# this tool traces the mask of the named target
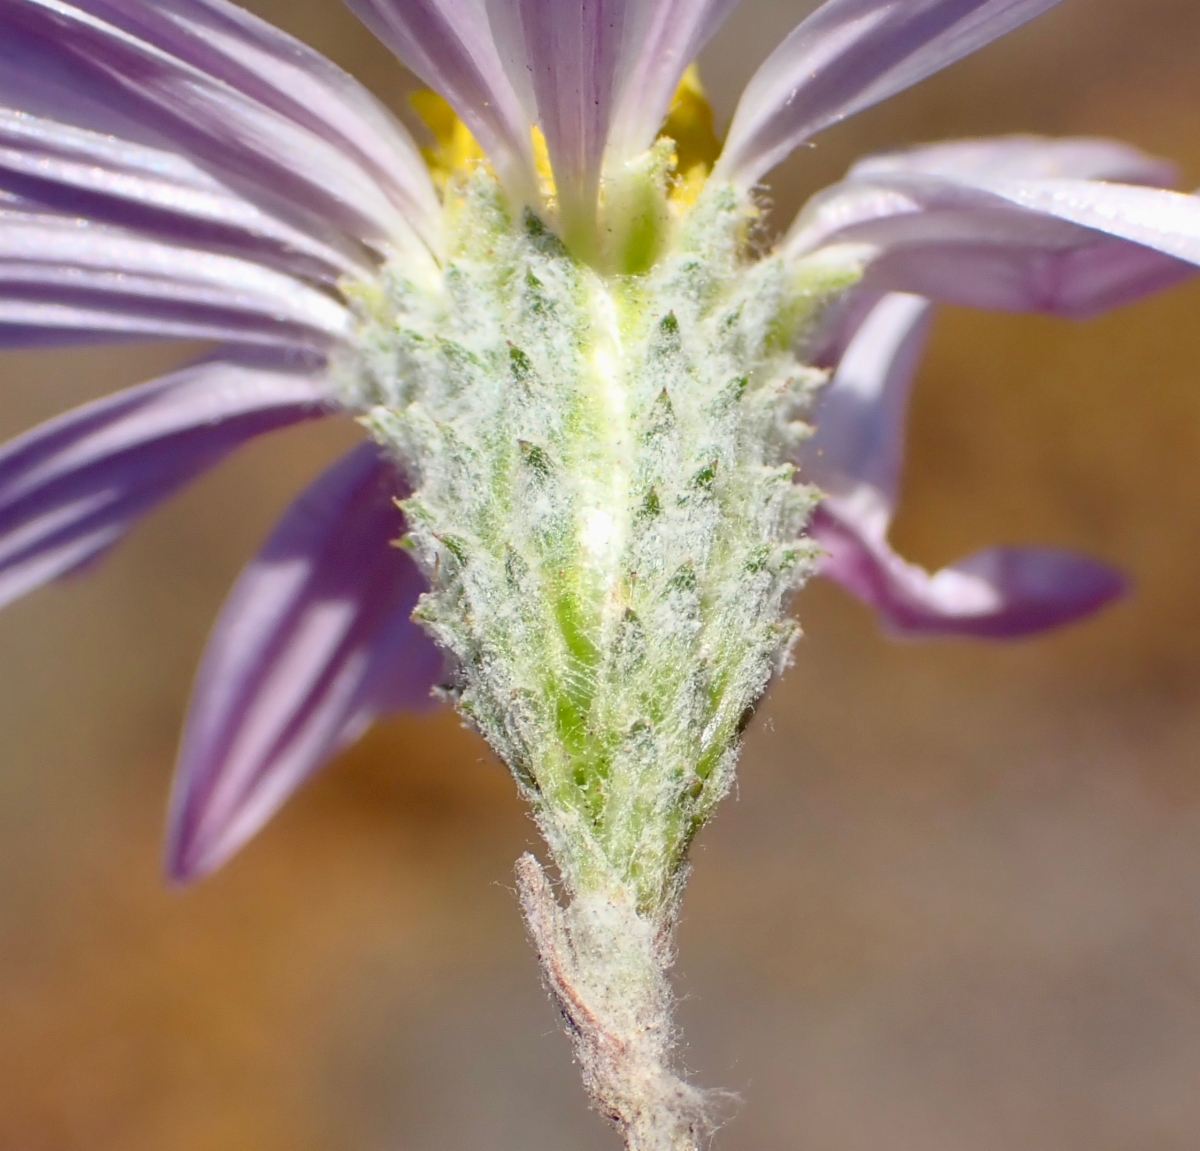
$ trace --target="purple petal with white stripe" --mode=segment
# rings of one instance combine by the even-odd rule
[[[530,138],[531,117],[506,72],[488,16],[486,0],[346,0],[350,7],[402,62],[450,103],[493,163],[502,180],[520,197],[535,203],[537,195]],[[516,43],[519,34],[511,29],[503,30],[507,42]]]
[[[128,228],[144,236],[245,256],[288,272],[334,283],[342,276],[370,271],[372,265],[348,244],[325,242],[273,216],[220,182],[181,155],[0,106],[0,187],[21,195],[31,206]]]
[[[1020,138],[1007,141],[972,141],[874,158],[855,166],[846,180],[818,195],[800,214],[785,244],[794,257],[834,244],[859,245],[857,256],[867,265],[861,291],[913,291],[938,300],[1001,310],[1038,311],[1081,319],[1186,280],[1200,262],[1200,198],[1143,185],[1172,174],[1164,165],[1131,149],[1092,140],[1039,141]],[[1137,185],[1104,182],[1113,175],[1140,181]],[[1047,171],[1066,172],[1066,177],[1045,177]]]
[[[110,335],[213,338],[236,342],[326,349],[343,339],[349,328],[349,315],[341,303],[303,281],[237,257],[151,240],[134,232],[58,215],[0,209],[0,347],[9,328],[27,343],[30,330],[40,328],[51,345],[74,332],[89,331]]]
[[[488,0],[489,15],[505,54],[513,53],[506,63],[516,91],[524,75],[528,82],[553,169],[561,216],[568,235],[589,228],[595,214],[601,169],[610,126],[624,44],[633,38],[637,5],[631,0]]]
[[[363,154],[362,137],[371,131],[344,96],[353,89],[364,104],[370,99],[347,79],[341,89],[316,73],[302,86],[287,62],[282,32],[271,49],[263,45],[267,35],[249,17],[234,19],[210,4],[180,2],[171,9],[123,0],[89,0],[82,6],[53,0],[0,0],[5,39],[0,48],[0,73],[9,75],[2,87],[17,90],[20,106],[44,113],[21,97],[22,78],[45,63],[70,85],[50,98],[69,114],[53,116],[79,126],[105,130],[103,109],[111,108],[117,124],[136,123],[142,131],[130,139],[173,147],[290,222],[323,237],[329,225],[375,246],[384,246],[422,227],[420,200],[432,211],[432,190],[421,187],[422,174],[405,148],[400,128],[377,141],[376,153],[395,152],[389,170]],[[319,108],[340,108],[361,132],[351,140],[336,115],[305,109],[314,84],[320,88]],[[391,177],[400,170],[407,172],[407,186],[402,192]]]
[[[653,143],[667,113],[682,74],[736,6],[738,0],[639,0],[633,6],[636,13],[632,42],[627,40],[617,78],[617,95],[609,141],[609,157],[612,162],[619,163],[639,154]]]
[[[590,227],[595,213],[603,164],[617,165],[646,149],[654,140],[684,70],[735,4],[737,0],[487,0],[493,33],[511,82],[544,132],[566,230],[575,233]]]
[[[829,0],[795,29],[754,74],[739,103],[716,174],[748,187],[815,133],[910,86],[980,48],[1054,6],[1056,0]]]
[[[875,609],[887,631],[905,637],[968,636],[997,639],[1017,638],[1074,622],[1101,609],[1128,590],[1124,577],[1112,568],[1083,556],[1057,549],[1000,547],[981,551],[933,574],[900,558],[882,538],[864,530],[853,515],[845,515],[839,501],[830,499],[819,504],[809,530],[826,553],[818,571]]]
[[[327,389],[316,364],[278,356],[240,361],[212,360],[85,405],[26,433],[0,448],[0,606],[45,583],[90,563],[115,544],[143,514],[250,439],[288,425],[326,415],[330,410]]]
[[[403,488],[394,469],[369,442],[350,452],[315,481],[289,509],[259,555],[247,566],[220,615],[202,662],[182,742],[170,818],[166,867],[177,880],[193,879],[217,867],[253,835],[312,773],[381,711],[425,704],[442,663],[434,647],[409,617],[424,583],[410,557],[389,544],[403,532],[403,520],[394,500]]]

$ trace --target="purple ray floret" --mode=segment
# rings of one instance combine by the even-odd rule
[[[802,473],[826,491],[809,530],[826,553],[818,570],[876,610],[888,632],[913,637],[960,635],[991,638],[1014,638],[1066,624],[1097,611],[1127,590],[1123,575],[1103,563],[1058,549],[1006,547],[984,550],[933,574],[900,558],[887,542],[888,530],[900,488],[906,410],[911,385],[928,331],[930,303],[914,295],[892,294],[879,301],[863,319],[813,413],[818,432],[803,446]]]
[[[752,77],[737,108],[718,172],[750,185],[815,133],[912,85],[1053,7],[1059,0],[830,0],[801,22]]]
[[[200,669],[183,738],[170,817],[168,869],[178,879],[190,879],[213,869],[255,832],[329,755],[357,735],[381,711],[426,704],[441,662],[430,641],[409,617],[424,582],[410,559],[391,543],[403,532],[403,520],[394,500],[402,489],[395,471],[373,444],[363,444],[326,471],[293,503],[264,547],[239,578],[215,626]]]
[[[285,426],[328,414],[325,385],[308,373],[290,370],[275,357],[275,363],[209,361],[78,408],[8,443],[0,452],[0,606],[42,584],[90,563],[120,539],[137,518],[251,438]]]

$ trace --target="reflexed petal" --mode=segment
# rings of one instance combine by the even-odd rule
[[[873,291],[916,291],[935,300],[996,311],[1037,312],[1072,319],[1086,319],[1137,301],[1185,281],[1196,273],[1193,265],[1123,241],[1101,239],[1073,249],[1049,250],[1032,245],[955,242],[895,246],[885,250],[871,265],[863,281]]]
[[[800,462],[804,477],[831,495],[858,501],[864,517],[875,517],[881,536],[885,531],[898,491],[903,460],[905,423],[911,385],[927,338],[931,309],[929,301],[913,295],[891,294],[879,302],[861,324],[844,354],[830,383],[820,392],[811,417],[817,432],[803,444]]]
[[[717,174],[746,186],[754,183],[798,145],[821,130],[916,83],[1054,6],[1055,0],[828,0],[785,39],[750,81],[738,105]]]
[[[996,548],[982,551],[933,574],[902,560],[879,535],[863,527],[834,500],[826,500],[818,507],[809,530],[826,552],[818,573],[838,583],[876,610],[887,630],[902,637],[928,637],[957,635],[987,638],[1015,638],[1073,622],[1102,608],[1126,591],[1126,581],[1116,570],[1088,558],[1061,550],[1037,548]]]
[[[228,183],[250,192],[274,214],[286,211],[290,220],[320,236],[329,222],[356,238],[381,246],[425,227],[421,212],[432,209],[432,195],[398,128],[378,139],[367,157],[363,141],[374,131],[361,111],[370,101],[347,77],[339,88],[332,65],[311,73],[307,85],[295,78],[302,62],[288,62],[287,40],[282,33],[268,35],[251,17],[236,17],[206,0],[174,0],[167,8],[124,0],[87,0],[83,7],[51,0],[0,0],[5,39],[0,48],[0,88],[20,107],[46,115],[53,104],[53,118],[122,135],[121,124],[133,122],[142,130],[128,139],[161,145],[167,141]],[[50,94],[34,76],[32,104],[24,98],[25,78],[45,69],[66,87]],[[386,169],[377,159],[394,146],[399,149]],[[408,184],[399,189],[395,173],[403,171]]]
[[[200,670],[182,744],[172,805],[167,864],[173,877],[190,880],[215,868],[256,832],[302,782],[380,710],[423,704],[441,665],[431,644],[409,617],[424,583],[411,559],[390,544],[404,529],[394,498],[402,488],[395,471],[369,443],[350,452],[314,482],[290,508],[262,550],[240,577],[216,624]]]
[[[270,358],[208,361],[88,404],[28,432],[0,448],[0,606],[47,582],[89,563],[117,542],[140,516],[249,439],[287,425],[329,413],[327,388],[317,371],[318,365],[276,355]]]
[[[146,239],[133,232],[56,215],[0,210],[0,345],[4,344],[4,328],[44,327],[51,344],[66,329],[172,337],[194,333],[236,341],[324,348],[343,337],[348,329],[348,312],[336,300],[300,280],[236,257]]]
[[[349,5],[402,62],[450,103],[494,164],[502,179],[518,196],[534,202],[536,191],[530,135],[531,119],[505,70],[489,20],[485,0],[346,0]],[[518,42],[513,29],[503,30],[506,43]]]
[[[802,478],[818,484],[827,494],[817,508],[809,531],[827,553],[817,570],[877,610],[887,630],[907,636],[962,635],[999,638],[1022,635],[1070,622],[1100,608],[1124,590],[1124,581],[1116,571],[1087,558],[1054,549],[994,547],[933,574],[905,561],[892,550],[886,539],[899,487],[908,396],[929,323],[930,303],[917,296],[894,294],[879,300],[859,324],[813,414],[817,433],[804,444],[800,462]]]

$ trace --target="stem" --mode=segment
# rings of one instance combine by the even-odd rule
[[[617,885],[607,892],[579,895],[564,907],[559,903],[542,866],[531,854],[520,857],[516,869],[521,906],[540,961],[544,983],[563,1019],[593,1108],[608,1119],[622,1136],[629,1151],[696,1151],[715,1128],[712,1103],[718,1096],[687,1084],[670,1069],[675,1040],[672,1016],[674,997],[666,974],[673,962],[673,908],[661,917],[638,912],[633,892]]]

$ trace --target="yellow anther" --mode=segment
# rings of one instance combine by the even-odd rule
[[[544,134],[538,125],[533,125],[531,129],[531,140],[533,156],[542,195],[548,201],[554,199],[556,188],[548,147]]]
[[[485,158],[482,150],[467,127],[443,98],[433,90],[423,89],[411,94],[409,98],[411,105],[433,135],[435,144],[421,150],[435,184],[441,192],[455,174],[465,171]]]
[[[713,113],[700,80],[697,65],[693,63],[686,70],[675,92],[670,110],[659,136],[671,138],[675,146],[677,181],[671,193],[672,201],[691,204],[698,196],[721,150],[720,141],[715,132]]]

